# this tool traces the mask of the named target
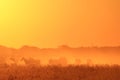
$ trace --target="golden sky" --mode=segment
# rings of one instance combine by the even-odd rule
[[[43,48],[52,47],[56,47],[63,44],[69,45],[73,47],[84,46],[115,46],[120,45],[120,0],[0,0],[0,44],[3,45],[16,48],[20,47],[24,45],[28,45],[37,46]]]

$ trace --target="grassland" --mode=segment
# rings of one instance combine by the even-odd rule
[[[120,66],[116,65],[111,66],[107,65],[99,66],[90,66],[84,65],[76,66],[72,65],[64,67],[60,66],[32,66],[28,65],[30,66],[15,66],[17,65],[9,66],[5,65],[0,67],[0,80],[120,80]]]

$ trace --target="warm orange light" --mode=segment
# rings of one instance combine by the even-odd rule
[[[26,44],[27,45],[32,45],[40,47],[55,47],[62,44],[66,44],[70,45],[74,47],[79,46],[115,46],[120,44],[120,27],[119,29],[120,23],[120,10],[119,0],[68,0],[33,0],[4,0],[0,0],[0,44],[3,45],[14,47],[19,47]]]

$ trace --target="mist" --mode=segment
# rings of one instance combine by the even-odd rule
[[[59,65],[63,66],[70,65],[79,65],[83,64],[92,65],[97,65],[95,64],[102,65],[107,64],[111,65],[116,64],[120,64],[120,47],[86,47],[72,48],[68,46],[61,46],[57,48],[42,48],[42,49],[37,47],[29,46],[24,46],[19,49],[10,48],[2,46],[0,48],[0,62],[1,64],[6,63],[10,65],[16,64],[19,65],[40,65]]]

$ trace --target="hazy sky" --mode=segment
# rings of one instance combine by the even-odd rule
[[[24,45],[29,45],[41,47],[45,48],[48,47],[56,47],[63,44],[69,45],[73,47],[84,46],[115,46],[120,45],[120,0],[0,0],[0,44],[3,45],[16,48],[20,47]]]

